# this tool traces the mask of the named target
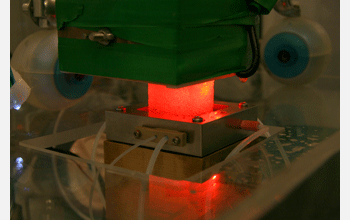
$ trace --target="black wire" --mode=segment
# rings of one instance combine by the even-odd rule
[[[255,27],[254,25],[250,26],[247,26],[246,29],[248,33],[252,50],[252,54],[253,58],[251,66],[247,69],[247,70],[236,73],[237,76],[241,78],[247,78],[251,76],[258,70],[260,62],[260,52],[258,40],[256,36],[256,32]]]

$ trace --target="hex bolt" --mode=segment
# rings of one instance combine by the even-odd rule
[[[136,138],[140,138],[141,136],[141,132],[138,130],[137,129],[134,133],[134,137]]]
[[[125,112],[126,108],[122,106],[120,106],[115,110],[118,112]]]
[[[173,144],[175,145],[179,145],[181,141],[179,137],[175,137],[172,141]]]
[[[240,102],[239,104],[239,108],[243,108],[248,107],[248,103],[244,102]]]
[[[192,121],[195,122],[203,122],[203,118],[199,116],[194,116],[196,117],[192,118]]]

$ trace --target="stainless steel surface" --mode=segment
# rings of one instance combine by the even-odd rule
[[[106,111],[106,131],[107,139],[130,144],[136,144],[138,141],[133,134],[137,126],[153,128],[159,128],[173,130],[187,133],[187,143],[185,147],[166,145],[162,148],[168,151],[201,157],[205,156],[224,147],[234,143],[246,137],[253,132],[237,129],[229,128],[226,124],[228,119],[257,120],[257,114],[258,110],[257,106],[253,106],[246,108],[240,109],[237,103],[215,102],[218,110],[199,116],[203,118],[203,122],[193,123],[191,117],[182,117],[174,118],[163,116],[160,118],[149,114],[145,107],[139,106],[127,107],[124,113],[113,111]],[[148,143],[144,146],[155,148],[156,143]]]

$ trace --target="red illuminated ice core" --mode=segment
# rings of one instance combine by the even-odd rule
[[[214,81],[209,81],[207,82],[198,84],[180,88],[168,88],[164,85],[148,84],[148,101],[149,111],[153,113],[167,114],[171,115],[182,116],[189,116],[193,117],[213,111],[214,103]]]

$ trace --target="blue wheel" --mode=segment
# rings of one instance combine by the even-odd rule
[[[84,75],[76,74],[62,73],[59,69],[59,61],[57,60],[55,65],[54,76],[54,81],[57,89],[60,93],[63,96],[68,99],[75,100],[73,99],[78,99],[85,95],[89,89],[91,85],[93,80],[93,76]]]
[[[280,78],[289,79],[294,78],[298,76],[304,72],[308,65],[310,57],[309,52],[307,45],[301,37],[295,34],[289,33],[284,32],[276,35],[270,39],[266,45],[264,52],[264,57],[266,65],[270,72]]]

